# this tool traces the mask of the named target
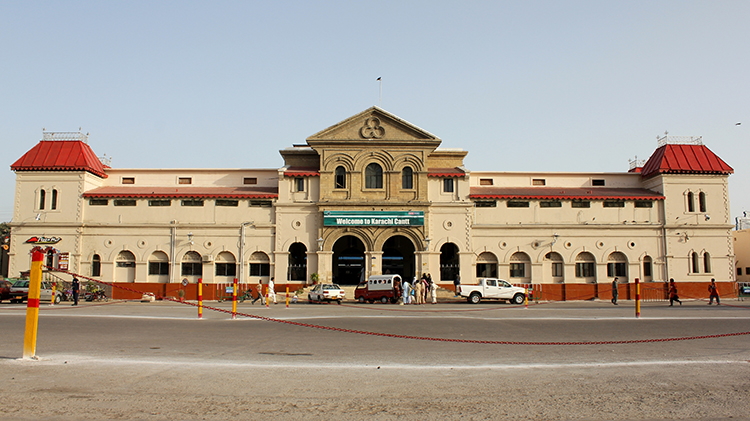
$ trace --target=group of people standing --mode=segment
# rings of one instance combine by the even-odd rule
[[[431,297],[431,304],[437,304],[437,285],[432,280],[431,276],[428,272],[427,274],[422,274],[421,278],[414,277],[413,282],[409,283],[407,279],[404,279],[401,286],[402,304],[426,304]]]

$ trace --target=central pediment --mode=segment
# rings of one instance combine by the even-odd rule
[[[368,142],[385,143],[397,142],[418,143],[424,143],[436,147],[441,143],[440,139],[434,135],[378,107],[374,106],[366,110],[317,133],[307,138],[307,143],[311,146],[333,143],[364,143]]]

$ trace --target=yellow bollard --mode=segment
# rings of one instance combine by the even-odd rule
[[[640,285],[639,278],[635,278],[635,290],[636,288],[635,295],[636,301],[635,312],[636,312],[635,316],[636,318],[640,318],[641,309],[640,302]]]
[[[237,278],[234,278],[233,283],[232,302],[233,300],[232,311],[232,319],[236,319],[237,303],[237,291],[238,283]]]
[[[55,301],[56,283],[53,282],[52,286],[52,290],[51,301],[50,306],[54,306]]]
[[[199,278],[198,283],[198,318],[202,320],[203,313],[203,309],[202,288],[202,278]]]
[[[528,288],[525,288],[525,293],[524,297],[525,309],[528,309]]]
[[[32,253],[32,262],[30,274],[29,292],[27,302],[26,323],[23,354],[23,359],[30,359],[35,357],[35,352],[38,327],[39,303],[41,285],[42,271],[42,266],[44,255],[41,251],[35,250]]]
[[[287,284],[286,289],[286,308],[289,308],[289,287]]]

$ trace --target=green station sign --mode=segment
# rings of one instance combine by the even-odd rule
[[[424,226],[424,211],[324,211],[324,226]]]

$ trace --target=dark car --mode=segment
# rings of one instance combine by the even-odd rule
[[[10,289],[12,285],[11,281],[5,280],[0,280],[0,302],[4,301],[5,300],[10,300],[11,296]]]

